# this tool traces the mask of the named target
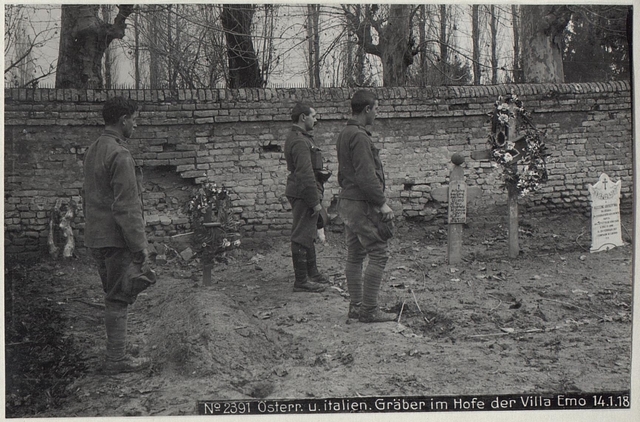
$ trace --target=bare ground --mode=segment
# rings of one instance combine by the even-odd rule
[[[328,232],[328,244],[318,246],[319,267],[331,278],[331,286],[322,294],[293,293],[289,245],[285,238],[236,250],[215,267],[214,286],[203,287],[199,262],[186,263],[174,254],[164,266],[158,266],[159,284],[144,292],[130,310],[129,329],[131,353],[152,357],[153,367],[144,373],[103,376],[96,373],[105,346],[100,281],[91,261],[83,256],[68,262],[10,263],[5,273],[6,411],[7,417],[33,417],[192,415],[198,400],[225,399],[469,395],[618,391],[630,389],[631,359],[632,249],[629,245],[594,254],[589,253],[591,223],[584,216],[565,216],[522,219],[520,237],[522,253],[518,259],[507,259],[506,227],[499,224],[475,224],[465,229],[464,262],[454,268],[446,263],[446,231],[434,225],[403,223],[391,244],[391,254],[380,295],[380,304],[400,316],[400,322],[378,324],[346,323],[348,300],[343,269],[346,252],[342,233]],[[623,240],[630,242],[631,216],[623,216]]]

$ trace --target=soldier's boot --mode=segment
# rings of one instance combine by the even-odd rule
[[[315,246],[312,245],[310,248],[306,248],[307,253],[306,257],[307,261],[307,273],[310,281],[321,284],[328,284],[330,280],[318,271],[317,264],[317,260]]]
[[[395,314],[387,313],[382,312],[378,307],[371,309],[361,307],[359,315],[359,321],[365,323],[369,323],[388,322],[395,321],[397,317]]]
[[[348,315],[348,319],[359,319],[361,312],[361,303],[350,303],[349,306]]]
[[[111,301],[105,301],[105,323],[107,338],[107,347],[106,358],[100,370],[101,374],[112,375],[120,373],[134,372],[143,370],[149,367],[150,363],[149,359],[138,357],[133,357],[126,354],[127,311],[128,306],[126,303]]]
[[[308,275],[307,248],[295,242],[292,242],[291,247],[295,279],[293,289],[294,292],[321,292],[325,290],[325,287],[309,280]]]

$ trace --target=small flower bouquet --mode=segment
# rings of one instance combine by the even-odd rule
[[[215,256],[241,245],[238,230],[239,222],[233,219],[230,211],[231,203],[229,192],[225,187],[219,187],[214,183],[206,182],[194,189],[192,197],[185,205],[185,211],[189,218],[193,232],[194,246],[202,255],[204,259],[213,260]]]
[[[525,109],[522,101],[514,94],[509,94],[504,97],[500,96],[495,103],[494,109],[489,115],[491,119],[492,131],[488,139],[492,152],[492,157],[495,162],[502,167],[505,184],[516,189],[521,197],[538,189],[539,185],[546,182],[548,178],[546,166],[547,149],[540,132],[531,122],[530,115]],[[521,135],[516,138],[517,133]]]

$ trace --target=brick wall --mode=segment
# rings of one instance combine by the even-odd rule
[[[149,235],[157,241],[189,230],[189,224],[179,207],[188,199],[188,187],[208,179],[233,189],[233,208],[244,224],[244,236],[287,235],[291,216],[284,193],[286,166],[281,148],[290,126],[289,111],[296,100],[312,102],[320,116],[315,137],[334,176],[327,185],[324,202],[327,207],[338,192],[334,141],[349,114],[350,89],[331,88],[315,90],[299,89],[184,90],[175,92],[164,90],[87,91],[42,89],[5,89],[5,241],[6,253],[45,252],[49,211],[58,197],[80,200],[83,154],[102,129],[101,109],[105,98],[119,94],[139,101],[139,124],[129,147],[147,175],[145,202]],[[465,170],[468,185],[481,187],[484,193],[470,207],[470,215],[489,215],[495,207],[506,204],[506,193],[501,189],[500,171],[487,162],[470,160],[470,152],[487,148],[488,116],[498,95],[514,92],[523,100],[526,108],[532,111],[535,125],[546,132],[545,140],[552,155],[548,160],[549,182],[538,192],[521,200],[521,213],[589,212],[587,184],[595,182],[602,171],[615,180],[622,179],[622,209],[630,210],[632,199],[632,140],[630,84],[617,82],[580,84],[505,85],[485,87],[379,88],[380,113],[372,131],[385,165],[391,206],[403,217],[445,223],[446,207],[431,198],[431,189],[447,184],[451,154],[458,151],[466,157]],[[81,246],[83,225],[81,214],[75,224]]]

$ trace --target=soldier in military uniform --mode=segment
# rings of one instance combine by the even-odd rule
[[[151,283],[155,283],[155,275],[148,265],[148,242],[146,237],[142,201],[142,174],[136,167],[134,159],[126,147],[136,125],[137,103],[122,97],[112,97],[105,102],[103,110],[105,130],[87,150],[84,161],[84,174],[83,197],[85,220],[84,241],[96,261],[105,296],[105,325],[107,338],[105,362],[100,370],[105,374],[113,374],[143,370],[151,364],[148,358],[134,357],[126,353],[127,317],[128,306],[134,303],[138,294]]]
[[[338,211],[345,224],[346,241],[348,250],[345,271],[350,299],[348,317],[367,323],[393,321],[396,315],[381,312],[378,306],[378,294],[384,270],[389,257],[388,241],[393,235],[393,223],[394,213],[387,203],[385,195],[385,176],[378,149],[374,144],[366,127],[372,125],[376,117],[378,101],[372,92],[364,90],[356,91],[351,100],[352,115],[337,139],[338,179],[341,190],[339,197]],[[370,258],[363,272],[363,264],[366,257]]]
[[[321,203],[324,183],[330,174],[323,167],[321,151],[315,143],[310,133],[313,129],[316,122],[316,111],[307,104],[299,103],[294,106],[291,115],[293,124],[285,142],[284,152],[289,173],[285,193],[292,207],[293,221],[291,232],[291,249],[295,278],[293,292],[322,292],[326,288],[322,284],[328,283],[327,278],[318,271],[314,241],[317,235],[319,220],[324,213]]]

